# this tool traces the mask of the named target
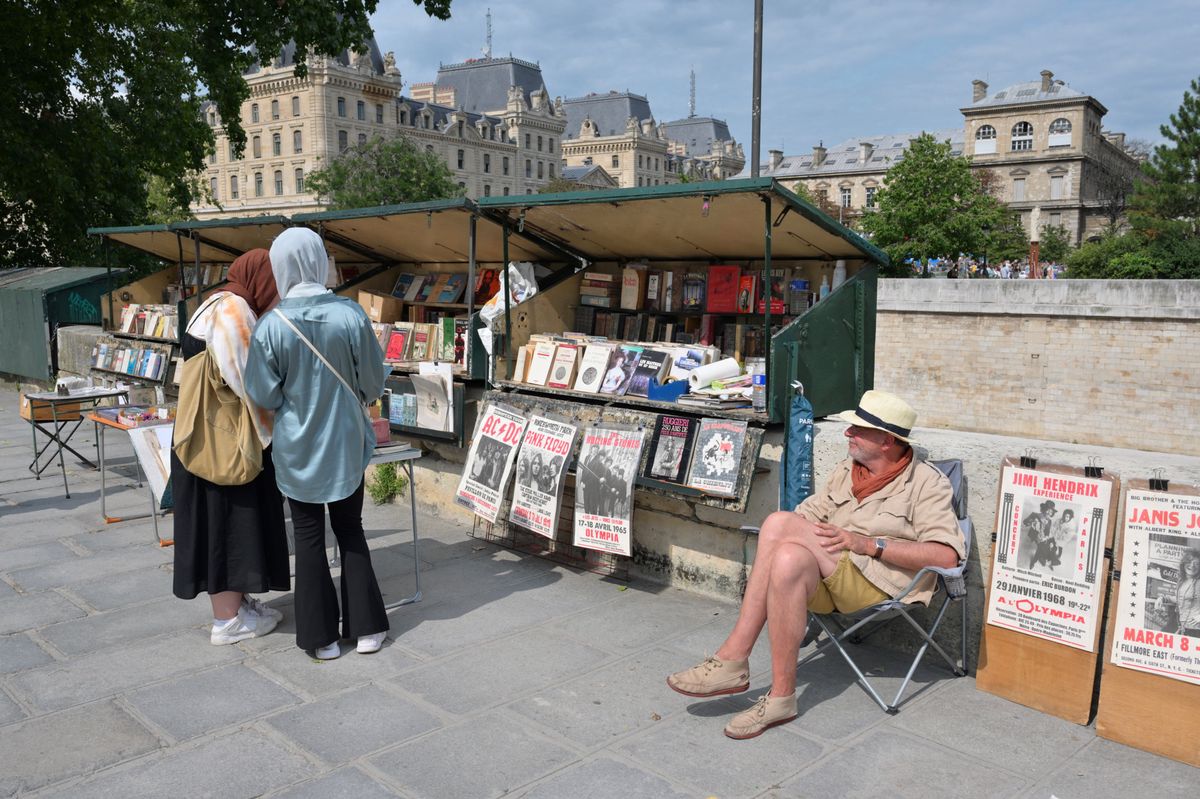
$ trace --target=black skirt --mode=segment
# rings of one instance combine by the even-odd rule
[[[174,567],[173,592],[177,598],[191,599],[202,593],[232,591],[259,593],[271,590],[290,590],[290,572],[282,496],[277,487],[270,446],[263,453],[263,470],[250,484],[221,487],[187,472],[173,452],[171,456],[171,477],[174,500]],[[185,359],[204,350],[204,343],[185,333],[183,345]]]

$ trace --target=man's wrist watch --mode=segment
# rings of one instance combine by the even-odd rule
[[[880,559],[887,545],[887,539],[880,537],[874,539],[875,549],[871,557],[875,559]]]

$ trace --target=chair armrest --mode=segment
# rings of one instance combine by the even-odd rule
[[[942,582],[950,598],[958,599],[964,597],[966,593],[965,578],[964,574],[966,565],[965,560],[953,568],[945,568],[933,566],[924,567],[917,572],[907,587],[895,597],[895,601],[903,601],[916,587],[927,574],[936,574]]]
[[[758,535],[761,529],[761,528],[757,526],[744,525],[739,528],[741,532],[749,534]]]

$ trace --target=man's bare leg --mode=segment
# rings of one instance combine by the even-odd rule
[[[779,547],[772,561],[767,602],[768,629],[771,653],[772,679],[771,696],[785,697],[794,694],[796,681],[796,665],[801,642],[807,626],[807,600],[815,593],[821,574],[817,559],[805,546],[790,543]]]

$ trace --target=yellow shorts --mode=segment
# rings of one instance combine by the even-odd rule
[[[892,598],[868,580],[851,560],[847,551],[843,552],[833,573],[819,582],[815,594],[809,599],[808,610],[815,613],[826,614],[835,612],[850,613]]]

